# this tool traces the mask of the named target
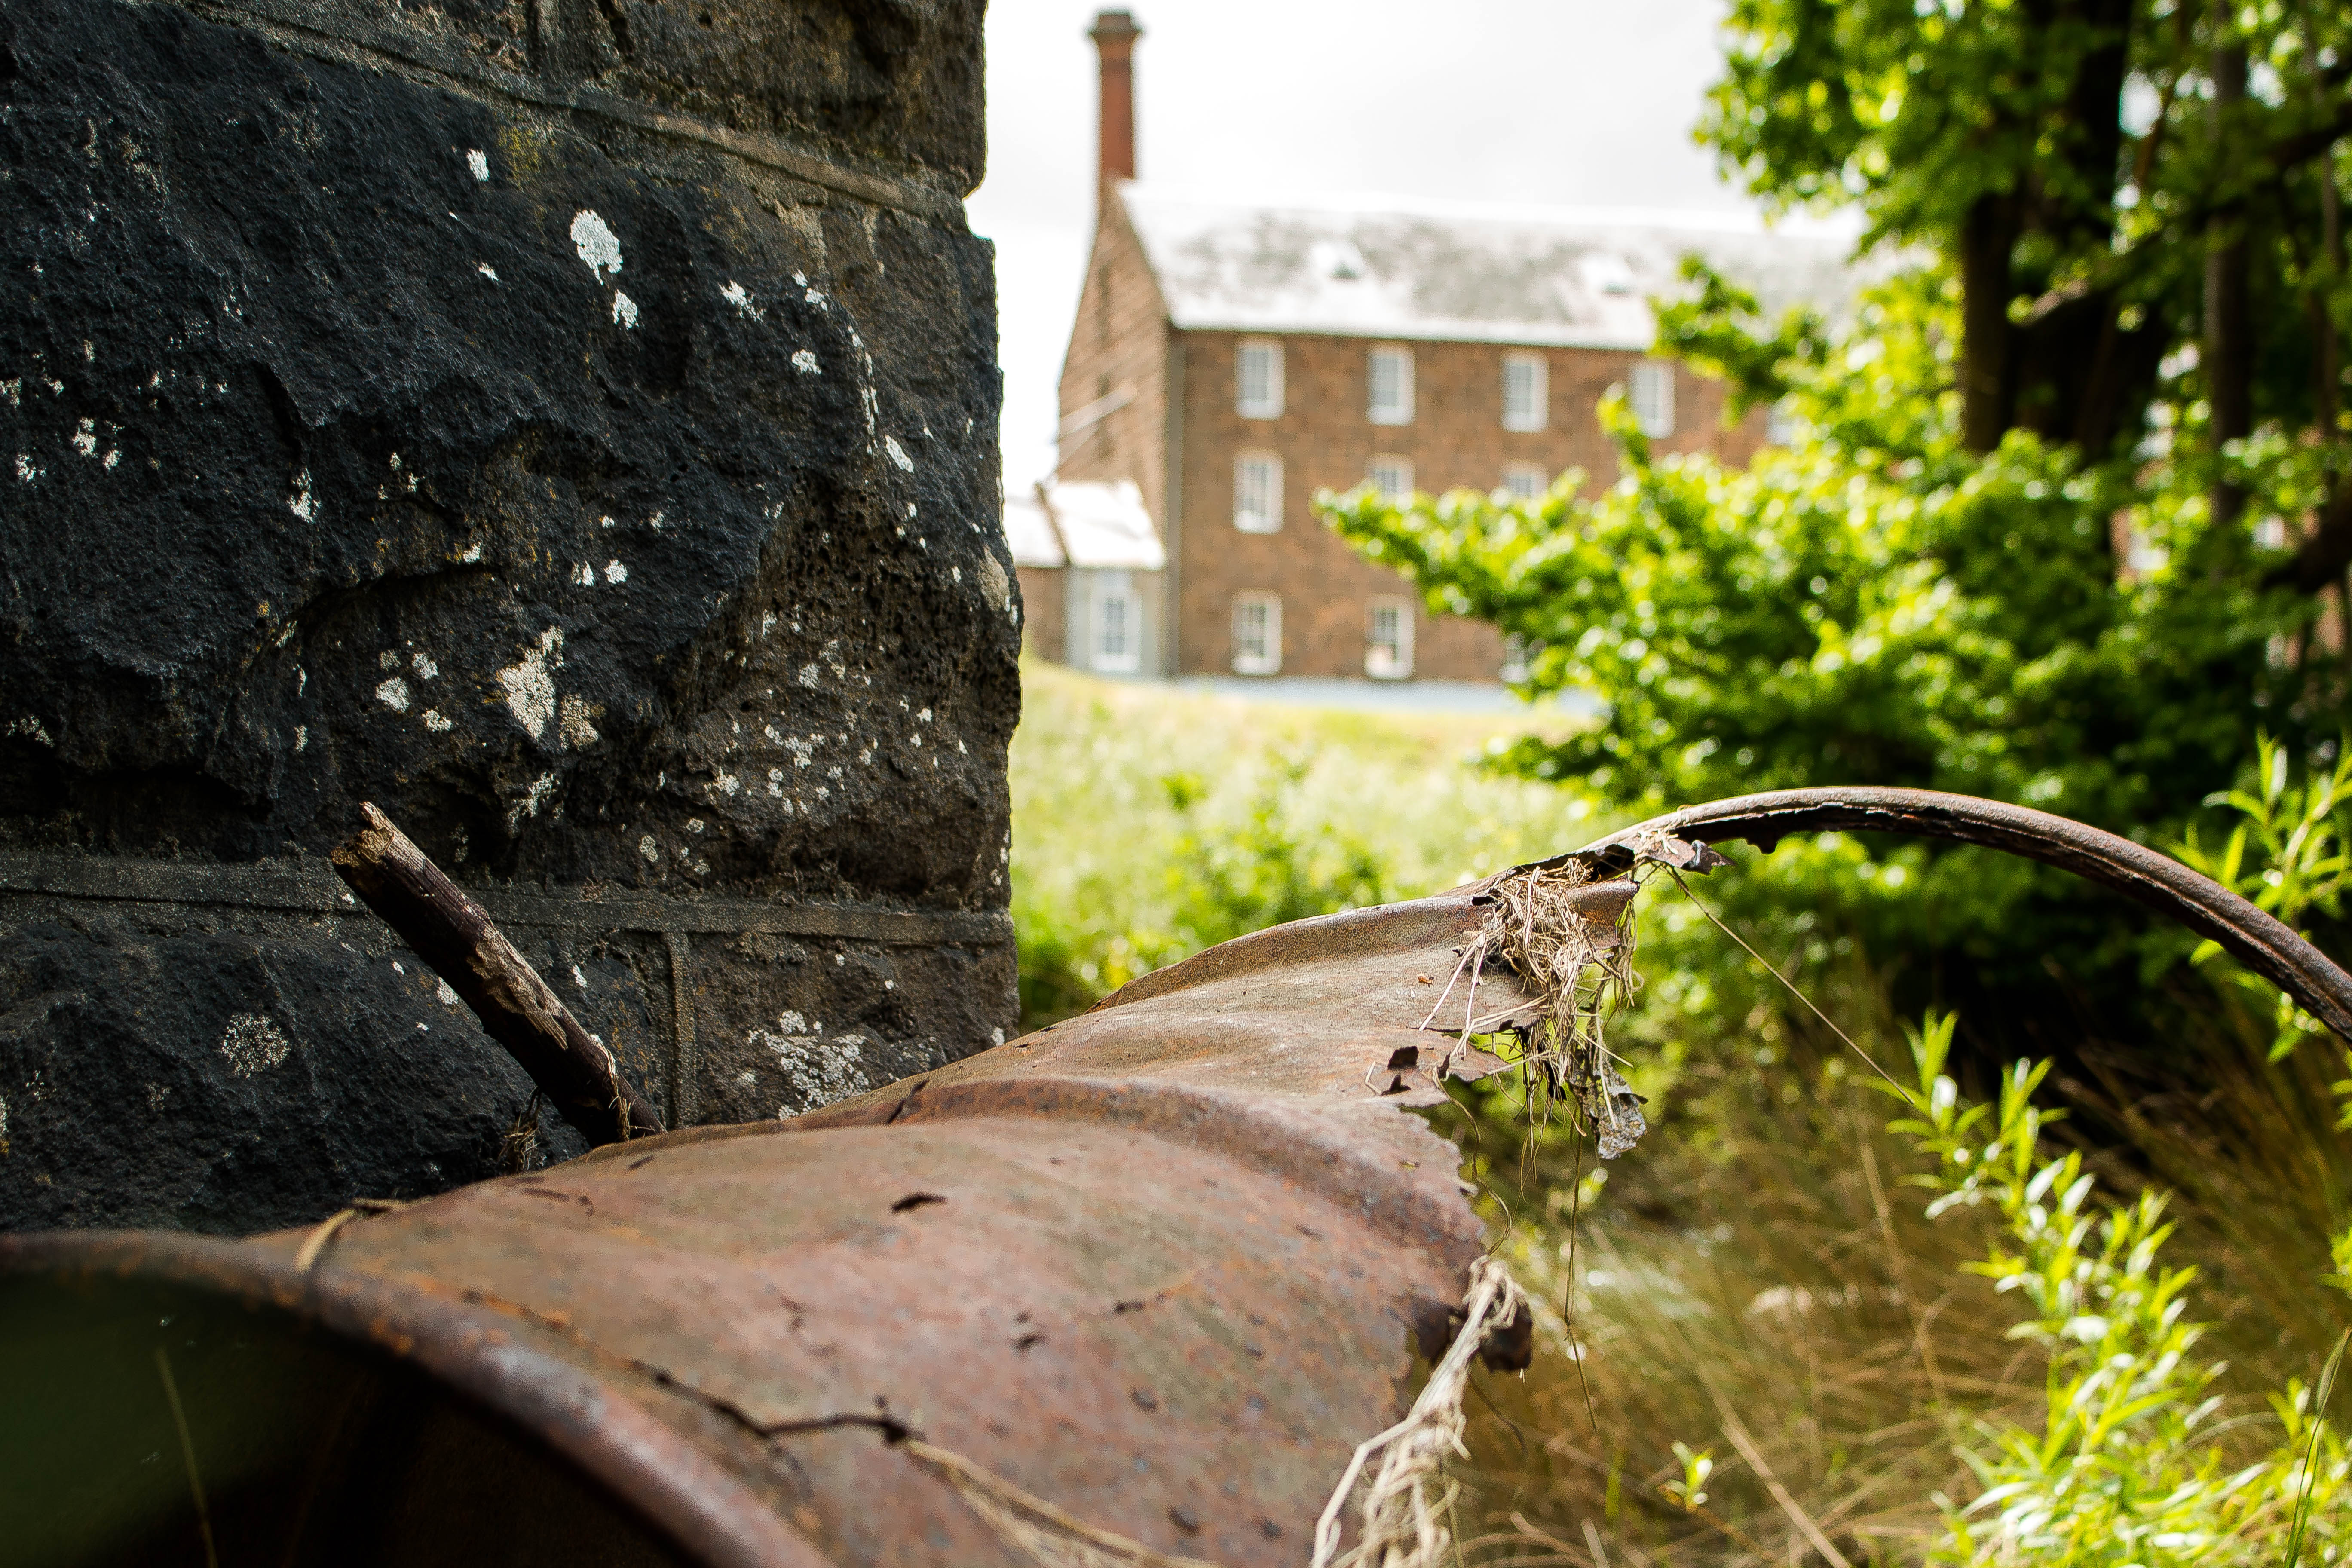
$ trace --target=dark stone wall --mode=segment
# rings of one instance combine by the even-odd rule
[[[319,859],[372,799],[485,900],[674,1121],[772,1117],[970,1053],[1013,1021],[1004,756],[1017,709],[1018,600],[999,525],[992,258],[960,215],[982,163],[978,0],[208,5],[14,0],[0,14],[0,1226],[150,1223],[238,1231],[316,1218],[354,1195],[413,1196],[492,1173],[530,1085],[371,917],[342,900]]]

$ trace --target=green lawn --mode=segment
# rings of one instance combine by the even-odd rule
[[[1486,746],[1537,729],[1558,732],[1565,721],[1533,710],[1524,717],[1369,713],[1286,707],[1100,679],[1034,658],[1024,663],[1024,715],[1011,751],[1013,904],[1024,952],[1024,1010],[1032,1025],[1076,1009],[1130,977],[1246,929],[1325,910],[1427,894],[1584,843],[1601,830],[1587,800],[1570,791],[1490,775],[1476,763]]]

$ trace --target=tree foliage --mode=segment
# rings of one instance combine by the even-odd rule
[[[1760,197],[1783,208],[1853,205],[1905,268],[1832,319],[1802,311],[1769,322],[1737,281],[1687,263],[1688,289],[1660,305],[1659,349],[1728,383],[1735,412],[1774,401],[1801,434],[1741,466],[1654,455],[1614,394],[1601,411],[1622,452],[1616,482],[1596,489],[1573,473],[1536,503],[1465,492],[1394,503],[1368,489],[1320,498],[1328,521],[1363,552],[1414,577],[1434,609],[1486,617],[1535,647],[1528,689],[1591,689],[1610,704],[1604,725],[1557,745],[1523,742],[1502,761],[1538,776],[1586,779],[1621,806],[1651,810],[1764,788],[1843,783],[1925,785],[2036,805],[2139,836],[2178,839],[2209,795],[2230,788],[2262,728],[2299,756],[2329,743],[2346,723],[2346,568],[2352,559],[2352,443],[2341,405],[2340,331],[2352,316],[2338,215],[2339,142],[2352,121],[2352,12],[2289,3],[2222,7],[2176,0],[1736,0],[1727,68],[1700,132]],[[1935,939],[2036,971],[2087,928],[2046,879],[1906,852],[1941,883]]]

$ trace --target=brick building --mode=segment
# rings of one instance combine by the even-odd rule
[[[1850,291],[1843,241],[1643,217],[1450,204],[1327,200],[1260,205],[1136,182],[1131,102],[1132,17],[1106,10],[1091,33],[1102,54],[1100,203],[1096,237],[1061,381],[1060,479],[1134,482],[1160,533],[1166,557],[1150,609],[1156,672],[1494,680],[1506,675],[1507,647],[1490,625],[1428,612],[1402,577],[1359,558],[1313,516],[1313,494],[1371,482],[1391,492],[1475,489],[1537,497],[1571,468],[1607,482],[1617,461],[1595,407],[1611,385],[1622,384],[1659,451],[1710,451],[1742,461],[1770,435],[1765,411],[1727,428],[1722,386],[1646,353],[1655,335],[1650,299],[1676,291],[1683,256],[1696,251],[1775,308],[1801,300],[1837,301]],[[1119,635],[1068,616],[1044,654],[1093,668],[1097,640]],[[1048,592],[1049,567],[1035,562],[1023,576]]]

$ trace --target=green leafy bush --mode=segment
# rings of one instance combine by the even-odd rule
[[[1947,1504],[1948,1531],[1936,1560],[1975,1565],[2032,1564],[2034,1568],[2124,1568],[2126,1564],[2292,1563],[2311,1520],[2319,1521],[2315,1556],[2333,1561],[2348,1528],[2339,1505],[2352,1470],[2340,1433],[2326,1426],[2310,1389],[2295,1379],[2270,1400],[2281,1434],[2275,1448],[2234,1468],[2210,1439],[2221,1400],[2210,1392],[2219,1368],[2196,1357],[2204,1326],[2188,1320],[2196,1269],[2165,1262],[2167,1195],[2152,1189],[2126,1203],[2096,1205],[2097,1181],[2079,1152],[2050,1156],[2042,1148],[2046,1116],[2032,1103],[2049,1064],[2019,1062],[2002,1075],[1997,1105],[1968,1103],[1946,1071],[1953,1020],[1932,1017],[1911,1036],[1916,1085],[1889,1085],[1913,1113],[1893,1124],[1937,1164],[1912,1181],[1936,1194],[1928,1213],[1984,1204],[1999,1214],[2004,1238],[1969,1269],[2021,1299],[2030,1310],[2009,1332],[2041,1347],[2047,1357],[2040,1422],[1985,1421],[1963,1453],[1983,1487],[1967,1505]],[[2352,1246],[2350,1230],[2335,1242],[2339,1256]]]

